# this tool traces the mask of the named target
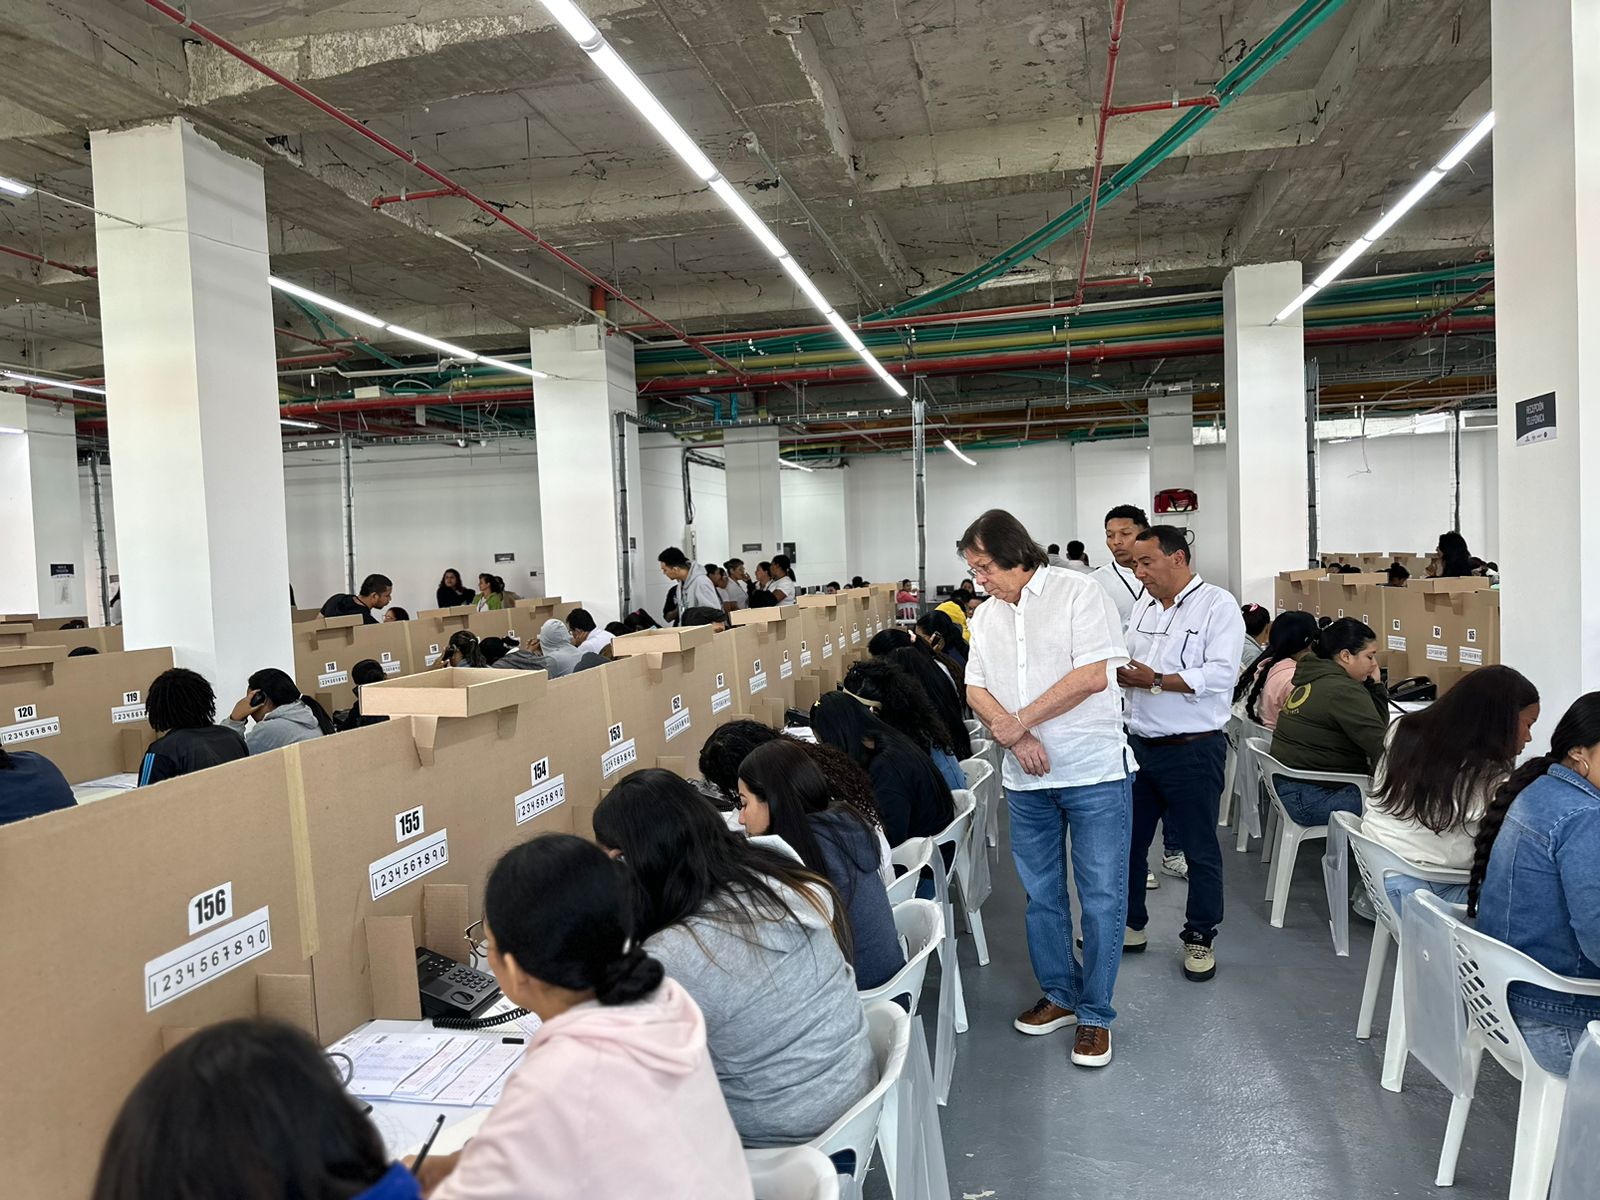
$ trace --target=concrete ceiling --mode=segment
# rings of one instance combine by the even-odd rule
[[[622,55],[781,236],[843,313],[864,315],[960,275],[1084,197],[1109,33],[1106,0],[581,0]],[[697,184],[532,0],[187,0],[188,13],[476,191],[664,317],[700,331],[756,328],[813,319],[791,284],[708,192]],[[86,133],[183,113],[224,146],[264,166],[276,272],[437,335],[502,349],[525,345],[525,328],[573,319],[575,310],[432,237],[436,230],[477,247],[584,305],[588,284],[459,198],[372,207],[372,198],[432,184],[218,49],[189,39],[138,0],[9,0],[0,11],[0,172],[91,202]],[[1489,6],[1449,0],[1352,0],[1249,93],[1100,217],[1089,275],[1151,274],[1158,289],[1215,288],[1235,263],[1330,259],[1488,108]],[[1290,0],[1131,0],[1115,92],[1119,104],[1202,94],[1296,7]],[[0,358],[48,369],[90,369],[99,362],[94,280],[0,256]],[[1401,224],[1367,265],[1390,272],[1468,263],[1492,250],[1490,179],[1481,154]],[[91,214],[39,195],[0,203],[0,242],[83,267],[95,262]],[[1071,292],[1082,246],[1075,234],[962,302],[969,307],[1043,300]],[[1164,111],[1113,121],[1107,166],[1125,163],[1173,121]],[[636,319],[613,301],[614,320]]]

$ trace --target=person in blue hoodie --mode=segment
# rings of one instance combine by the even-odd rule
[[[244,1018],[199,1029],[163,1055],[144,1075],[124,1102],[104,1145],[91,1200],[160,1200],[203,1192],[236,1200],[282,1200],[286,1197],[316,1197],[320,1200],[421,1200],[419,1184],[406,1167],[391,1160],[376,1128],[342,1084],[331,1062],[306,1033],[283,1022]]]
[[[70,786],[60,770],[48,758],[30,751],[9,752],[0,747],[0,825],[74,806],[76,802]]]

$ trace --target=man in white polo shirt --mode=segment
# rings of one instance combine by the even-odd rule
[[[1122,954],[1130,828],[1132,756],[1128,755],[1114,673],[1127,659],[1117,614],[1105,592],[1087,575],[1048,565],[1047,555],[1011,513],[991,509],[971,524],[957,546],[989,599],[974,611],[965,680],[969,705],[1007,751],[1002,765],[1014,861],[1028,897],[1026,928],[1031,962],[1044,996],[1013,1023],[1020,1032],[1038,1035],[1077,1024],[1072,1062],[1095,1068],[1111,1061],[1112,994]],[[1064,843],[1069,830],[1084,942],[1082,967],[1074,956]]]
[[[1191,552],[1186,530],[1164,525],[1140,533],[1134,553],[1135,569],[1148,594],[1132,610],[1126,636],[1131,661],[1116,673],[1127,697],[1130,740],[1139,767],[1133,790],[1133,833],[1128,875],[1128,948],[1143,947],[1148,916],[1145,900],[1147,857],[1158,819],[1187,856],[1188,893],[1183,933],[1185,977],[1193,981],[1210,980],[1216,971],[1212,943],[1223,915],[1223,867],[1216,829],[1227,747],[1225,733],[1245,633],[1239,603],[1230,593],[1202,580],[1191,568]]]

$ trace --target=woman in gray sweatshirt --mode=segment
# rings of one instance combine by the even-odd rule
[[[644,947],[690,995],[704,1014],[710,1051],[730,1112],[746,1146],[798,1145],[815,1138],[868,1092],[876,1081],[874,1059],[851,965],[848,926],[832,885],[784,854],[755,845],[728,828],[713,804],[672,772],[652,768],[627,777],[606,796],[592,817],[597,842],[632,868],[638,931],[645,937]]]
[[[296,683],[287,673],[275,668],[266,668],[249,676],[247,693],[235,706],[230,716],[223,724],[241,733],[251,754],[261,753],[335,732],[331,717],[317,701],[301,693]]]

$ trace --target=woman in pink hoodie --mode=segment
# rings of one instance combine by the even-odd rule
[[[633,942],[631,908],[626,902],[623,869],[596,846],[575,836],[541,835],[507,852],[495,866],[485,887],[484,906],[489,962],[506,996],[544,1020],[477,1136],[460,1153],[427,1158],[421,1173],[425,1194],[437,1200],[568,1200],[574,1197],[650,1197],[654,1200],[752,1200],[752,1188],[743,1152],[708,1053],[704,1019],[691,997]]]

